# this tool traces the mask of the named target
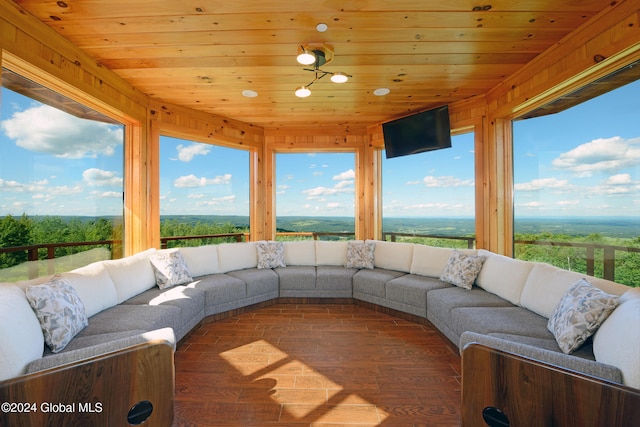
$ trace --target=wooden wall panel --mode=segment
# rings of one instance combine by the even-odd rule
[[[511,256],[513,249],[513,163],[511,145],[512,134],[511,127],[512,119],[571,92],[640,58],[640,20],[639,2],[635,0],[624,0],[617,2],[612,2],[610,6],[554,46],[543,53],[517,72],[507,78],[486,95],[487,132],[483,142],[483,167],[486,181],[483,190],[483,211],[486,216],[478,226],[483,227],[477,234],[483,236],[478,246]]]

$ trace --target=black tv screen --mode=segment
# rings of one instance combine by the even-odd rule
[[[444,106],[433,109],[391,121],[383,124],[382,127],[386,154],[386,158],[391,158],[451,147],[450,121],[449,118],[448,106]]]

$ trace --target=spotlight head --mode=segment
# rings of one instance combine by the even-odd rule
[[[343,83],[347,82],[348,78],[348,76],[344,73],[340,72],[336,72],[330,78],[332,82],[337,83]]]
[[[310,65],[315,63],[316,61],[316,57],[313,52],[305,48],[303,48],[297,57],[298,64],[299,63],[303,65]]]
[[[303,86],[298,87],[295,91],[295,95],[300,98],[305,98],[311,95],[311,93],[310,89],[306,86],[303,85]]]

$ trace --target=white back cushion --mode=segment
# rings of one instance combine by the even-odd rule
[[[251,268],[256,268],[258,263],[257,254],[257,246],[255,242],[241,242],[237,243],[227,243],[218,245],[218,259],[221,274],[226,272]]]
[[[516,305],[520,305],[521,295],[527,279],[535,263],[518,260],[481,249],[478,254],[486,257],[483,267],[476,280],[476,284],[480,287]]]
[[[600,327],[593,337],[593,349],[595,358],[599,362],[615,366],[621,370],[624,384],[640,390],[640,288],[632,288],[620,297],[619,305]]]
[[[117,302],[120,303],[149,289],[156,285],[155,277],[152,266],[149,260],[149,256],[157,250],[152,248],[134,255],[115,260],[103,261],[116,289],[117,295]]]
[[[60,274],[76,291],[85,308],[86,315],[90,317],[110,307],[115,306],[118,302],[116,288],[103,262],[96,262],[80,268]]]
[[[44,346],[44,338],[40,324],[26,297],[24,291],[12,284],[5,283],[0,285],[0,381],[24,374],[27,364],[43,356]]]
[[[303,241],[294,241],[284,242],[284,258],[286,266],[293,265],[299,265],[314,266],[316,262],[316,255],[315,242],[312,240],[307,240]]]
[[[453,249],[447,248],[442,248],[424,245],[416,244],[413,249],[413,253],[410,272],[412,274],[439,278],[453,251]]]
[[[205,245],[194,247],[184,247],[179,249],[182,254],[184,259],[191,274],[194,277],[220,273],[217,245]]]
[[[549,319],[559,301],[569,288],[583,277],[590,283],[607,293],[614,295],[621,295],[630,288],[610,281],[589,276],[580,273],[568,271],[545,263],[535,263],[528,277],[522,292],[520,305]]]
[[[413,251],[414,245],[409,243],[381,241],[375,240],[374,261],[374,267],[379,268],[400,271],[408,273],[411,268],[413,256]]]
[[[316,266],[345,266],[347,262],[347,241],[318,241],[315,241],[316,257]]]

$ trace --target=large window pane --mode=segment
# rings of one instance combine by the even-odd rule
[[[118,258],[122,255],[123,197],[123,152],[124,126],[105,116],[44,87],[3,68],[0,119],[0,249],[0,280],[14,281],[72,269],[100,259]],[[108,241],[104,244],[59,246],[61,244]],[[8,248],[28,246],[26,250],[15,251]],[[55,260],[41,261],[52,256]]]
[[[161,238],[249,232],[249,151],[242,150],[163,136],[160,140],[160,190]],[[191,246],[237,240],[232,238],[171,240],[167,242],[166,247]]]
[[[395,239],[438,246],[464,248],[474,246],[475,238],[474,133],[467,133],[452,137],[452,147],[444,149],[407,156],[388,159],[383,157],[382,165],[383,199],[383,231],[389,240],[395,232]],[[442,236],[448,238],[430,237],[424,236]]]
[[[320,239],[342,239],[353,238],[355,231],[355,195],[354,191],[355,177],[355,155],[351,153],[278,153],[276,157],[276,229],[280,234],[279,239],[303,238],[299,236],[285,236],[281,233],[330,233],[319,235]]]
[[[640,156],[640,80],[627,85],[556,114],[514,122],[514,200],[515,254],[517,258],[547,262],[566,269],[608,278],[630,285],[640,286]]]

